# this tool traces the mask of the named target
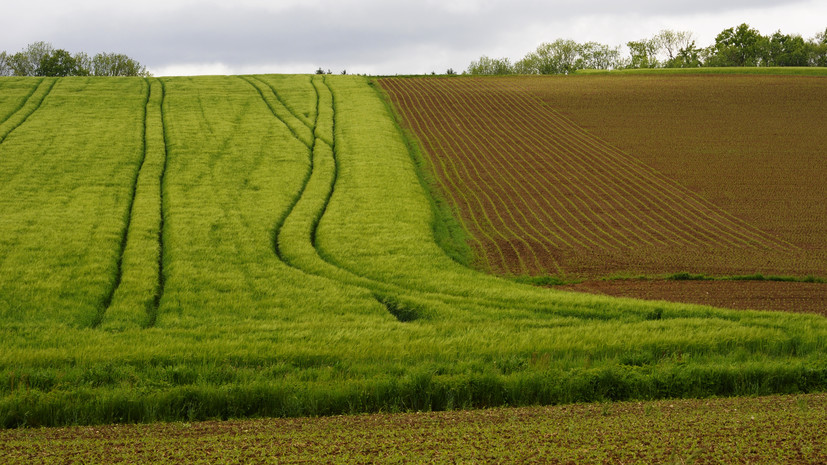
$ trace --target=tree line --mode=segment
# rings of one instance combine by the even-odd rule
[[[627,42],[628,56],[622,55],[620,46],[614,47],[594,42],[580,43],[571,40],[561,39],[548,43],[543,43],[534,51],[512,64],[508,58],[491,58],[484,55],[471,63],[467,70],[468,74],[484,75],[509,74],[566,74],[582,69],[674,68],[768,66],[827,66],[827,29],[806,41],[799,35],[783,34],[779,31],[767,36],[762,35],[745,23],[735,27],[726,29],[716,36],[715,43],[705,48],[698,48],[691,31],[663,30],[649,38]]]
[[[49,43],[40,41],[30,44],[25,48],[17,53],[11,54],[0,50],[0,76],[149,76],[147,69],[137,61],[123,54],[113,53],[99,53],[91,57],[83,51],[74,55],[63,49],[56,49]]]

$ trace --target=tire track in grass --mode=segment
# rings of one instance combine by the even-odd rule
[[[274,89],[264,82],[253,77],[245,76],[238,76],[243,80],[256,89],[275,117],[281,121],[286,126],[293,136],[311,150],[314,143],[313,129],[291,112],[278,97]],[[262,87],[270,91],[276,100],[278,105],[273,104],[265,95],[265,91]]]
[[[299,141],[308,148],[308,168],[306,173],[295,196],[279,218],[276,219],[273,230],[271,234],[271,242],[275,255],[279,260],[287,265],[293,267],[286,259],[280,247],[278,238],[287,219],[290,216],[304,194],[311,177],[314,168],[313,159],[313,153],[316,142],[315,136],[309,145],[299,137],[298,133],[282,118],[274,107],[265,96],[264,92],[249,79],[245,76],[238,77],[248,83],[255,88],[275,119],[285,126],[295,139]]]
[[[8,112],[0,121],[0,128],[2,128],[4,123],[9,119],[16,113],[25,106],[25,105],[32,96],[38,89],[44,80],[46,78],[42,78],[36,81],[35,85],[32,85],[29,91],[21,100],[19,104]],[[0,133],[2,133],[2,129],[0,129]]]
[[[366,277],[340,266],[319,248],[317,242],[318,227],[330,203],[338,176],[338,164],[335,149],[335,104],[333,92],[323,76],[316,90],[325,89],[330,98],[330,131],[323,130],[319,120],[327,114],[321,107],[322,98],[319,94],[319,107],[315,131],[319,139],[315,146],[312,173],[299,198],[277,233],[281,260],[289,266],[307,274],[333,280],[343,285],[360,288],[372,294],[379,304],[383,305],[389,313],[400,321],[410,321],[423,315],[421,311],[410,309],[426,307],[431,311],[449,311],[445,306],[445,299],[451,300],[450,296],[425,293]],[[328,145],[323,139],[326,131],[333,144]]]
[[[163,202],[162,187],[166,161],[166,144],[164,132],[162,108],[164,100],[164,87],[162,81],[145,79],[146,93],[143,118],[143,153],[133,180],[132,192],[121,240],[120,253],[117,263],[117,273],[110,292],[106,295],[91,327],[101,326],[107,329],[122,329],[131,325],[149,327],[155,326],[159,306],[163,291]],[[134,309],[136,304],[144,309],[144,315],[135,314]]]
[[[315,128],[315,121],[313,122],[308,121],[308,118],[302,115],[293,108],[282,98],[274,85],[257,76],[250,76],[249,78],[258,82],[268,87],[281,106],[295,118],[295,119],[313,132]],[[311,78],[311,86],[312,84],[312,76]],[[313,118],[317,120],[317,116]],[[318,106],[318,99],[317,104]]]
[[[143,108],[141,142],[142,140],[141,156],[131,182],[129,201],[126,210],[116,262],[116,273],[112,284],[99,305],[95,316],[91,324],[91,328],[97,328],[102,322],[105,314],[111,305],[114,296],[116,291],[121,284],[123,272],[123,260],[127,242],[127,238],[134,213],[134,208],[138,182],[142,170],[146,161],[147,143],[147,122],[150,91],[150,86],[148,80],[144,79],[145,94]]]
[[[25,123],[30,116],[41,107],[43,102],[50,93],[57,82],[59,78],[44,78],[32,94],[26,100],[20,108],[6,119],[0,126],[0,143],[1,145],[12,132]]]
[[[168,159],[169,153],[168,149],[167,116],[167,111],[164,109],[167,104],[166,97],[166,87],[164,81],[159,79],[161,90],[161,101],[159,106],[159,110],[161,118],[161,123],[163,146],[163,160],[159,180],[159,208],[160,212],[158,234],[157,233],[159,247],[158,264],[158,290],[153,299],[153,305],[150,309],[151,311],[147,316],[145,327],[150,329],[156,325],[162,298],[164,294],[166,281],[167,280],[165,264],[168,260],[168,252],[165,243],[166,204],[165,199]]]
[[[316,237],[320,221],[326,211],[332,196],[338,173],[335,151],[335,122],[333,106],[333,93],[323,78],[310,80],[317,95],[317,108],[314,129],[315,138],[311,155],[311,168],[296,201],[274,230],[275,239],[274,247],[280,260],[289,266],[303,273],[331,280],[344,286],[358,288],[369,293],[395,317],[401,321],[410,321],[404,317],[391,310],[400,307],[398,302],[406,300],[406,291],[386,283],[381,283],[355,274],[337,265],[325,257],[317,245]],[[327,112],[322,107],[322,96],[320,88],[325,90],[330,99]],[[329,126],[319,120],[330,117]],[[326,143],[326,139],[332,140],[331,144]],[[431,306],[439,305],[431,301]]]

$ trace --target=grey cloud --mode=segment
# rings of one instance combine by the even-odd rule
[[[627,14],[654,15],[713,14],[743,8],[764,8],[791,3],[778,0],[738,0],[727,2],[708,0],[669,2],[649,0],[631,0],[624,2],[597,0],[538,1],[532,0],[466,2],[465,8],[451,8],[449,2],[401,2],[366,0],[338,2],[319,6],[295,6],[280,11],[215,3],[184,6],[157,16],[152,12],[126,14],[117,10],[119,4],[115,1],[108,11],[77,11],[60,21],[50,36],[56,45],[71,50],[124,52],[151,66],[161,66],[177,63],[219,62],[232,66],[262,63],[297,62],[336,66],[357,63],[379,62],[399,59],[400,55],[416,49],[477,50],[494,49],[505,34],[532,26],[540,27],[586,16]],[[548,40],[560,37],[550,30]]]

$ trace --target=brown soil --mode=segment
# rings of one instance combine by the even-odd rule
[[[817,283],[762,281],[711,281],[643,280],[597,280],[571,285],[554,287],[559,289],[622,297],[629,297],[648,300],[664,300],[674,302],[683,302],[735,309],[767,310],[815,313],[827,316],[827,284]]]
[[[419,140],[444,196],[453,203],[481,261],[478,267],[499,274],[546,274],[597,279],[616,274],[660,275],[687,272],[719,276],[752,274],[827,277],[827,194],[824,129],[827,125],[827,79],[797,76],[690,75],[686,76],[622,76],[454,78],[391,78],[379,80],[407,126]],[[657,284],[585,284],[578,287],[614,295],[689,301],[727,307],[818,311],[824,309],[823,288],[802,283],[677,282]],[[717,297],[695,296],[697,290],[723,293]]]
[[[702,192],[684,187],[676,169],[666,174],[614,145],[614,138],[658,134],[662,137],[652,145],[679,167],[691,153],[674,147],[669,131],[659,132],[661,125],[652,120],[628,121],[623,105],[632,106],[632,101],[616,103],[602,97],[592,99],[592,113],[578,113],[577,96],[590,94],[589,79],[513,78],[407,79],[380,79],[409,128],[416,134],[446,196],[454,203],[489,271],[508,274],[565,274],[569,276],[601,277],[614,273],[673,273],[687,270],[717,275],[755,273],[800,275],[827,271],[827,258],[816,253],[822,241],[791,236],[776,225],[801,220],[800,211],[783,221],[755,223],[753,215],[745,215],[736,202],[720,206]],[[603,137],[583,129],[601,108],[624,122],[625,134],[620,129]],[[729,106],[746,99],[754,103],[760,95],[743,95],[762,86],[721,81],[742,92],[729,100]],[[696,132],[707,120],[707,113],[694,112],[692,118],[682,120],[682,132]],[[755,104],[739,113],[729,112],[728,119],[763,119],[762,104]],[[812,147],[803,145],[786,152],[787,158],[812,159]],[[732,181],[706,168],[701,177],[718,178],[711,184],[726,185]],[[737,181],[766,189],[768,179],[752,176]],[[742,153],[754,153],[747,135],[738,146]],[[653,97],[650,113],[667,112],[657,107],[658,97]],[[768,172],[776,160],[755,162]],[[772,189],[776,196],[792,192],[782,187]],[[567,112],[558,112],[553,106],[560,102]],[[576,81],[580,87],[557,84]],[[613,88],[605,93],[625,95]],[[693,80],[683,86],[698,86]]]

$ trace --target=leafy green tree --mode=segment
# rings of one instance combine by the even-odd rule
[[[730,66],[739,67],[760,65],[767,39],[756,30],[744,23],[734,28],[727,28],[716,37],[708,64],[712,66]]]
[[[526,55],[515,67],[522,74],[567,74],[582,68],[581,45],[572,40],[559,39],[551,43],[543,43],[533,52]]]
[[[88,76],[92,74],[92,70],[93,64],[92,59],[89,55],[84,52],[80,52],[76,54],[75,53],[74,57],[76,64],[76,75],[81,76]]]
[[[674,58],[668,61],[666,67],[673,68],[696,68],[704,65],[704,50],[696,48],[694,40],[692,42],[678,51]]]
[[[657,56],[661,48],[657,38],[651,39],[642,39],[638,41],[633,41],[627,42],[627,46],[630,50],[631,58],[628,67],[633,68],[656,68],[661,66]]]
[[[137,61],[123,54],[111,53],[98,53],[91,59],[92,67],[92,73],[96,76],[149,76],[147,69]]]
[[[825,31],[817,34],[816,36],[808,41],[808,64],[811,66],[816,66],[827,67],[827,28]]]
[[[619,68],[625,66],[620,56],[620,51],[619,47],[612,48],[607,45],[594,42],[588,42],[580,45],[580,61],[577,63],[578,69],[598,69],[603,70]]]
[[[77,63],[74,57],[67,51],[63,49],[57,49],[49,52],[41,57],[38,66],[35,71],[35,75],[40,76],[70,76],[78,74]]]
[[[49,55],[54,49],[50,43],[40,41],[30,44],[23,50],[12,55],[9,60],[9,65],[12,70],[12,74],[16,76],[35,76],[43,57]]]
[[[477,61],[472,61],[467,70],[468,74],[475,75],[496,75],[513,74],[514,70],[508,58],[490,58],[484,55]]]
[[[786,35],[778,31],[767,39],[763,60],[766,66],[808,66],[809,56],[808,45],[800,35]]]

